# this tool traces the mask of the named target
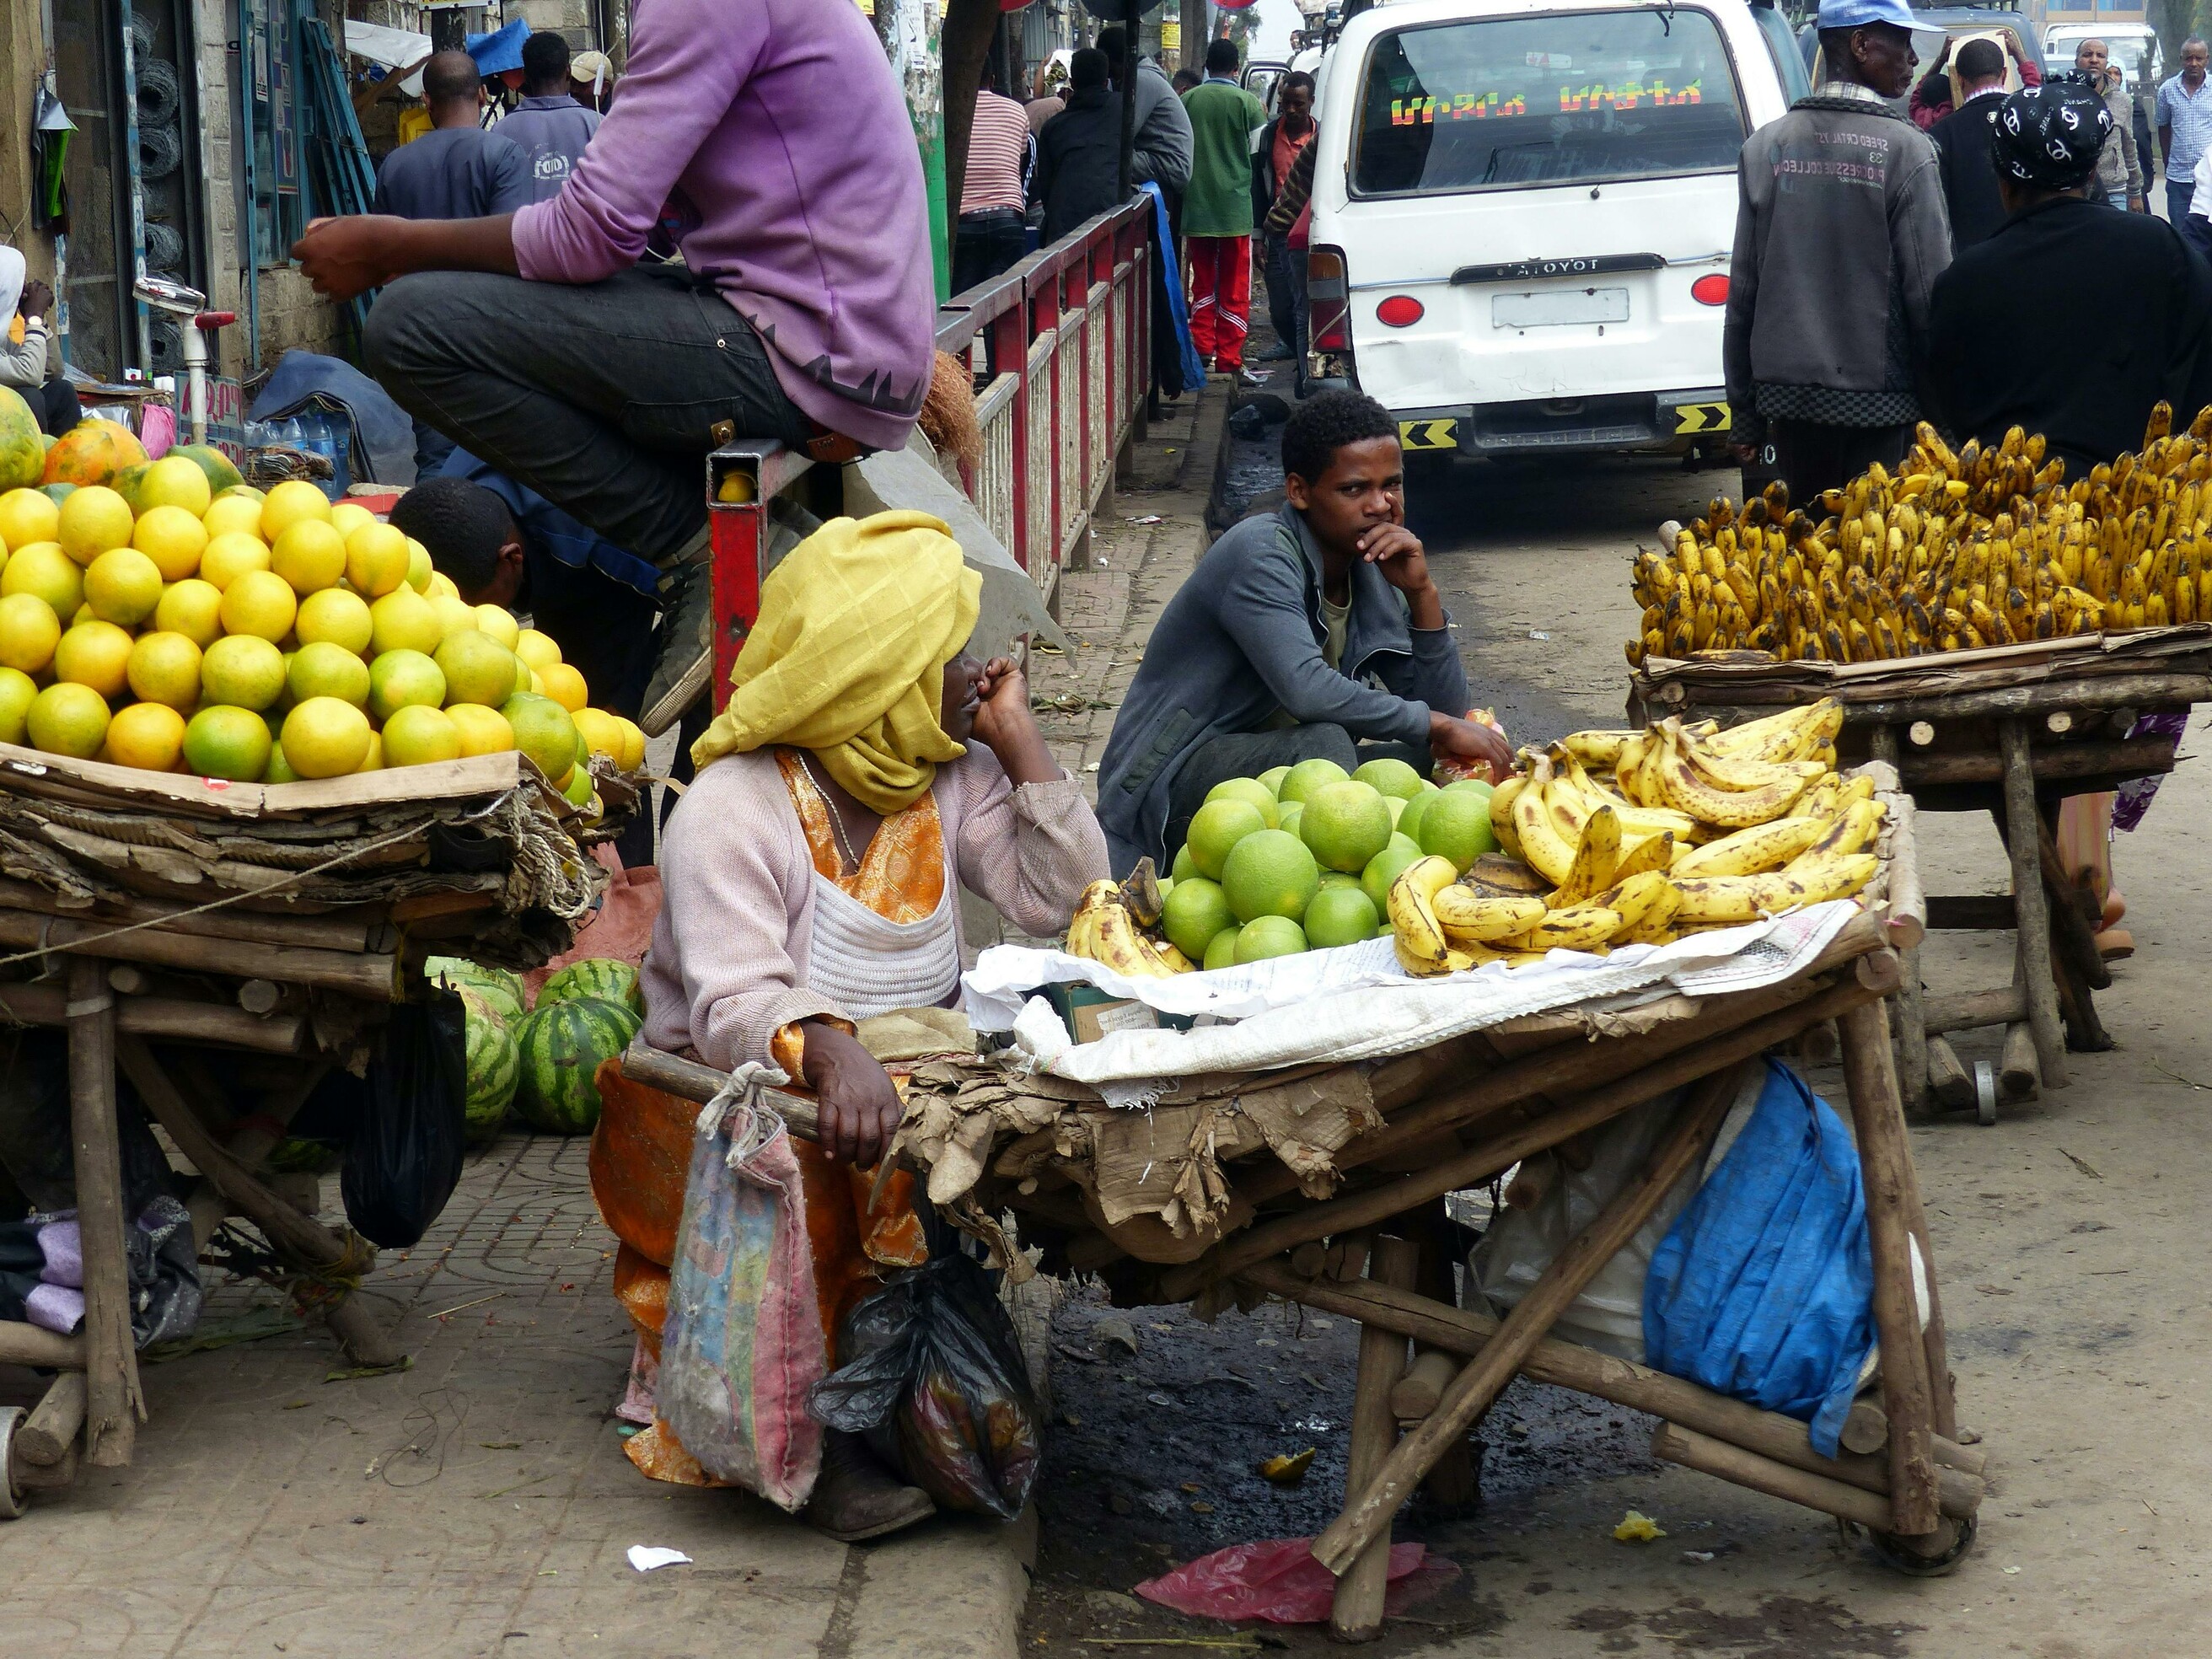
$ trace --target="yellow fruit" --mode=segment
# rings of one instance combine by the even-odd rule
[[[366,653],[371,645],[373,627],[370,606],[360,595],[343,588],[330,587],[307,596],[298,606],[295,629],[302,646],[320,641],[331,643],[356,654]]]
[[[367,755],[372,734],[367,716],[352,702],[326,696],[303,699],[284,719],[282,732],[283,748],[288,766],[304,778],[317,779],[345,775],[357,769]]]
[[[247,572],[236,578],[222,595],[220,614],[225,633],[233,635],[250,635],[274,643],[292,632],[297,609],[294,589],[273,571]]]
[[[513,729],[496,708],[466,702],[450,704],[445,711],[459,734],[460,755],[465,757],[509,750],[516,747]]]
[[[62,631],[58,617],[43,600],[29,593],[15,593],[0,597],[0,665],[27,674],[40,672],[50,665]]]
[[[230,531],[211,536],[202,553],[198,575],[217,588],[225,590],[236,577],[249,571],[270,569],[271,562],[270,550],[255,536],[244,532]]]
[[[427,599],[408,588],[379,597],[370,606],[372,623],[371,651],[379,655],[391,651],[405,650],[428,653],[436,651],[444,633],[434,610]]]
[[[345,574],[355,592],[372,599],[398,590],[406,582],[409,558],[406,536],[395,526],[372,520],[351,531],[345,538]]]
[[[63,634],[53,653],[52,665],[57,681],[85,685],[106,699],[118,696],[128,686],[127,668],[134,644],[127,631],[109,622],[94,620],[74,626]]]
[[[224,593],[208,580],[194,577],[167,586],[153,614],[155,629],[182,634],[204,649],[222,635],[221,611]]]
[[[227,534],[245,534],[258,541],[261,508],[258,500],[226,494],[216,497],[202,517],[202,522],[211,540]]]
[[[304,480],[293,480],[277,484],[262,501],[259,530],[262,539],[272,545],[283,531],[305,519],[329,524],[331,517],[331,506],[319,487]]]
[[[207,705],[228,705],[255,711],[269,708],[286,686],[286,668],[283,654],[274,644],[254,635],[234,634],[215,641],[204,653],[201,667],[202,701]]]
[[[39,692],[27,712],[27,734],[33,747],[46,752],[88,760],[96,755],[106,738],[110,715],[106,701],[89,686],[61,681]]]
[[[25,741],[27,713],[40,690],[29,675],[11,667],[0,667],[0,743],[20,745]]]
[[[152,463],[141,477],[133,497],[141,515],[160,506],[175,506],[199,519],[211,505],[212,494],[206,476],[196,462],[185,455],[167,456]]]
[[[241,483],[217,491],[216,499],[242,498],[250,500],[257,503],[265,501],[266,493],[256,488]]]
[[[543,694],[549,696],[573,714],[585,707],[588,700],[588,689],[580,671],[565,663],[556,663],[538,672]]]
[[[59,520],[60,506],[37,489],[18,488],[0,495],[0,544],[10,550],[35,542],[57,539]]]
[[[381,739],[378,734],[372,732],[368,750],[360,766],[356,769],[357,772],[368,772],[383,769]]]
[[[434,570],[428,580],[420,592],[426,597],[445,596],[457,599],[460,597],[457,585],[443,573]]]
[[[131,647],[126,672],[131,693],[143,702],[165,705],[179,712],[195,708],[201,694],[202,648],[191,638],[179,632],[159,631],[143,635]]]
[[[290,696],[301,703],[315,698],[331,698],[366,708],[371,688],[370,669],[357,654],[334,642],[319,641],[304,644],[289,659],[287,684]]]
[[[447,704],[481,704],[496,709],[513,694],[520,664],[514,654],[472,626],[448,635],[437,647],[434,659],[445,678]]]
[[[281,740],[272,742],[270,757],[260,781],[270,785],[303,781],[302,776],[290,764],[285,755]]]
[[[398,709],[385,721],[382,734],[386,765],[393,768],[457,759],[461,752],[461,738],[456,725],[442,709],[422,705],[412,705]]]
[[[526,665],[523,672],[527,677],[528,683],[526,688],[520,684],[519,677],[518,690],[527,690],[532,696],[544,696],[544,685],[538,673]]]
[[[131,544],[134,523],[130,507],[120,494],[105,485],[88,485],[75,489],[62,501],[58,512],[55,541],[76,562],[84,565],[111,547]]]
[[[73,616],[82,602],[82,571],[57,543],[35,543],[15,551],[0,571],[0,596],[21,593],[34,596],[44,601],[57,617]]]
[[[81,605],[72,615],[68,625],[71,627],[80,625],[87,622],[97,619],[88,605]]]
[[[268,766],[272,742],[268,726],[259,714],[244,708],[217,703],[202,708],[187,723],[183,746],[184,758],[193,775],[239,781],[255,781],[262,778]]]
[[[450,638],[459,632],[478,631],[476,609],[460,599],[442,594],[431,596],[428,600],[439,619],[442,631],[441,638]]]
[[[399,649],[380,653],[370,665],[369,709],[380,721],[387,721],[395,711],[408,706],[439,707],[444,702],[447,690],[443,673],[431,657],[416,650]]]
[[[641,727],[625,717],[617,716],[623,731],[623,747],[617,763],[624,771],[636,771],[645,763],[647,740]]]
[[[487,604],[476,606],[478,629],[513,652],[517,645],[520,631],[519,625],[512,614],[501,605]]]
[[[310,519],[293,523],[270,544],[270,569],[288,583],[297,597],[303,597],[333,586],[346,574],[346,540],[328,523]]]
[[[548,780],[564,780],[575,765],[577,733],[572,716],[564,708],[547,697],[518,693],[501,710],[515,733],[517,747],[530,758]]]
[[[355,532],[364,525],[377,522],[374,514],[359,503],[349,501],[343,501],[331,504],[330,522],[341,536],[349,539]]]
[[[426,592],[429,586],[434,567],[426,547],[417,540],[409,537],[408,544],[410,559],[407,585],[419,593]]]
[[[519,630],[516,641],[513,647],[516,654],[533,671],[542,675],[546,668],[561,663],[562,659],[558,645],[548,635],[533,628],[526,628]]]
[[[137,521],[129,544],[150,557],[166,580],[176,581],[195,574],[209,537],[198,517],[179,506],[158,506],[143,514]]]
[[[601,710],[586,708],[571,710],[574,723],[590,751],[606,755],[618,765],[627,743],[619,717]]]
[[[141,701],[117,712],[107,726],[106,739],[109,757],[117,764],[153,771],[172,771],[181,754],[186,721],[177,709],[159,702]]]
[[[96,618],[125,627],[135,627],[154,613],[164,591],[161,573],[150,558],[134,549],[117,547],[104,553],[86,570],[83,579],[85,599]]]

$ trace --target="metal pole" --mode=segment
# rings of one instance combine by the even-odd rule
[[[1121,139],[1118,200],[1126,201],[1134,192],[1133,159],[1135,129],[1136,79],[1139,67],[1139,26],[1144,0],[1128,0],[1123,47],[1121,101]]]

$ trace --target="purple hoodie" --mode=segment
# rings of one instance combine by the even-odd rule
[[[925,193],[916,140],[902,94],[868,19],[848,0],[641,0],[634,17],[629,65],[610,112],[559,196],[519,210],[512,231],[520,275],[533,281],[588,284],[633,264],[671,197],[684,209],[683,253],[760,332],[785,393],[819,424],[874,448],[904,447],[932,374],[935,295]]]

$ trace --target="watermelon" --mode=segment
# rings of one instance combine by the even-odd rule
[[[520,1079],[514,1098],[519,1114],[533,1130],[562,1134],[589,1133],[596,1125],[603,1103],[594,1077],[600,1063],[624,1049],[641,1027],[640,1017],[626,1006],[596,997],[577,997],[542,1005],[524,1021],[517,1034]]]
[[[464,986],[458,992],[465,1011],[467,1094],[465,1102],[465,1138],[470,1145],[483,1145],[494,1138],[507,1119],[516,1090],[520,1072],[518,1047],[508,1024],[490,997],[474,987]]]
[[[643,1011],[637,969],[628,963],[611,958],[591,958],[576,962],[554,973],[542,984],[538,1000],[538,1006],[581,997],[594,997],[626,1006],[637,1012]]]
[[[483,995],[501,1018],[512,1024],[520,1021],[527,1006],[526,989],[520,976],[505,969],[483,967],[458,957],[435,957],[426,959],[422,969],[431,983],[458,990],[472,988]]]

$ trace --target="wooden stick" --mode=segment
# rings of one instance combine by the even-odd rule
[[[61,1463],[75,1444],[87,1413],[87,1383],[83,1372],[70,1370],[57,1376],[31,1413],[18,1427],[13,1441],[14,1450],[32,1463],[50,1467]]]
[[[135,961],[190,971],[223,974],[244,978],[265,977],[313,985],[360,998],[389,1001],[397,996],[396,958],[388,955],[347,952],[191,936],[150,929],[110,937],[113,925],[82,922],[0,908],[0,945],[16,950],[49,948]]]
[[[1974,1106],[1976,1099],[1975,1084],[1946,1037],[1931,1036],[1927,1043],[1929,1091],[1934,1099],[1947,1108],[1956,1109]]]
[[[0,1321],[0,1364],[51,1369],[83,1370],[86,1364],[86,1343],[82,1334],[63,1335],[23,1322]]]
[[[1841,1518],[1880,1534],[1891,1532],[1889,1502],[1859,1488],[1821,1475],[1806,1473],[1675,1425],[1662,1422],[1653,1435],[1653,1455]]]
[[[1194,1262],[1170,1269],[1161,1277],[1162,1300],[1184,1301],[1212,1281],[1314,1237],[1370,1225],[1449,1192],[1480,1184],[1528,1156],[1558,1145],[1635,1106],[1750,1057],[1878,994],[1847,980],[1778,1012],[1614,1080],[1528,1122],[1511,1127],[1461,1155],[1418,1172],[1265,1220],[1224,1241]],[[1610,1044],[1589,1045],[1601,1060],[1609,1057]]]
[[[1924,1006],[1927,1030],[1931,1035],[2024,1022],[2027,1017],[2027,997],[2017,981],[2008,987],[1927,999]]]
[[[2070,879],[2059,860],[2051,828],[2039,809],[2037,818],[2039,863],[2042,871],[2051,918],[2054,949],[2074,965],[2076,973],[2090,989],[2110,989],[2113,978],[2094,942],[2095,927],[2082,908],[2084,902],[2094,903],[2094,897]]]
[[[1788,1463],[1886,1493],[1888,1485],[1887,1458],[1827,1460],[1812,1448],[1806,1424],[1580,1345],[1547,1337],[1537,1343],[1522,1370],[1533,1381],[1567,1388],[1692,1427]],[[1359,1322],[1384,1325],[1418,1342],[1470,1358],[1480,1353],[1499,1328],[1495,1317],[1388,1289],[1371,1281],[1303,1280],[1279,1260],[1250,1267],[1237,1275],[1240,1284]],[[1937,1437],[1931,1443],[1939,1466],[1979,1476],[1986,1467],[1986,1452]]]
[[[2019,720],[2003,722],[1999,738],[2004,765],[2004,805],[2018,927],[2018,949],[2028,1005],[2028,1018],[2045,1087],[2054,1089],[2066,1087],[2068,1074],[2051,954],[2050,921],[2039,854],[2036,826],[2039,823],[2026,727]]]
[[[1346,1495],[1347,1505],[1378,1474],[1396,1442],[1397,1425],[1391,1401],[1392,1390],[1406,1366],[1406,1338],[1382,1327],[1364,1325],[1360,1334],[1355,1397],[1349,1437]],[[1387,1588],[1389,1542],[1388,1528],[1340,1576],[1334,1594],[1330,1634],[1340,1642],[1366,1642],[1381,1633]],[[1418,1267],[1419,1248],[1408,1240],[1386,1235],[1375,1239],[1369,1271],[1377,1281],[1401,1290],[1411,1289]]]
[[[64,904],[58,896],[31,883],[0,878],[0,907],[64,917],[102,928],[143,921],[158,921],[162,931],[262,944],[311,947],[357,953],[371,948],[371,935],[379,929],[374,920],[360,915],[279,915],[248,911],[238,907],[189,915],[179,914],[194,907],[137,898],[101,902],[96,912]]]
[[[1932,1411],[1927,1363],[1914,1295],[1911,1245],[1905,1216],[1905,1194],[1915,1182],[1900,1105],[1888,1069],[1888,1041],[1883,1009],[1872,1004],[1844,1015],[1841,1026],[1844,1065],[1862,1171],[1875,1279],[1874,1308],[1879,1338],[1885,1409],[1890,1423],[1891,1533],[1907,1536],[1936,1531],[1940,1516],[1931,1449]]]
[[[1387,1537],[1391,1519],[1447,1444],[1458,1438],[1493,1401],[1554,1321],[1651,1214],[1679,1178],[1705,1150],[1738,1090],[1736,1064],[1707,1078],[1676,1112],[1671,1126],[1639,1173],[1547,1267],[1502,1324],[1496,1336],[1454,1381],[1437,1410],[1395,1448],[1381,1472],[1316,1540],[1312,1553],[1340,1576],[1377,1537]]]
[[[1458,1368],[1449,1352],[1437,1347],[1421,1350],[1390,1392],[1391,1411],[1401,1423],[1419,1422],[1433,1413]]]
[[[729,1080],[727,1074],[700,1063],[653,1049],[638,1037],[623,1052],[621,1068],[625,1077],[702,1105],[712,1101]],[[780,1093],[775,1105],[793,1138],[809,1141],[819,1140],[816,1104],[811,1097]]]
[[[75,1181],[83,1267],[88,1399],[87,1456],[96,1468],[127,1467],[133,1455],[137,1419],[143,1412],[131,1318],[131,1301],[117,1109],[113,995],[106,984],[103,962],[91,957],[76,957],[67,964],[69,1071]]]
[[[2033,1098],[2039,1091],[2039,1079],[2032,1036],[2025,1023],[2007,1025],[2003,1040],[1998,1076],[2002,1094],[2008,1099],[2021,1100]]]
[[[1917,807],[1910,794],[1900,790],[1881,796],[1892,820],[1887,837],[1890,856],[1888,908],[1890,942],[1900,948],[1918,944],[1928,926],[1928,903],[1918,866],[1917,842]]]
[[[2046,781],[2155,776],[2172,771],[2175,748],[2172,738],[2154,738],[2124,740],[2072,742],[2037,750],[2030,763],[2030,779]],[[2003,758],[1983,751],[1947,755],[1908,756],[1899,767],[1905,786],[1917,792],[1933,786],[1998,782],[2006,775]]]
[[[230,1005],[170,998],[118,996],[115,1014],[117,1030],[141,1036],[248,1049],[277,1054],[299,1054],[307,1046],[309,1028],[304,1016],[258,1018]],[[0,984],[0,1022],[24,1025],[60,1026],[66,1024],[67,993],[58,985],[33,982]]]

